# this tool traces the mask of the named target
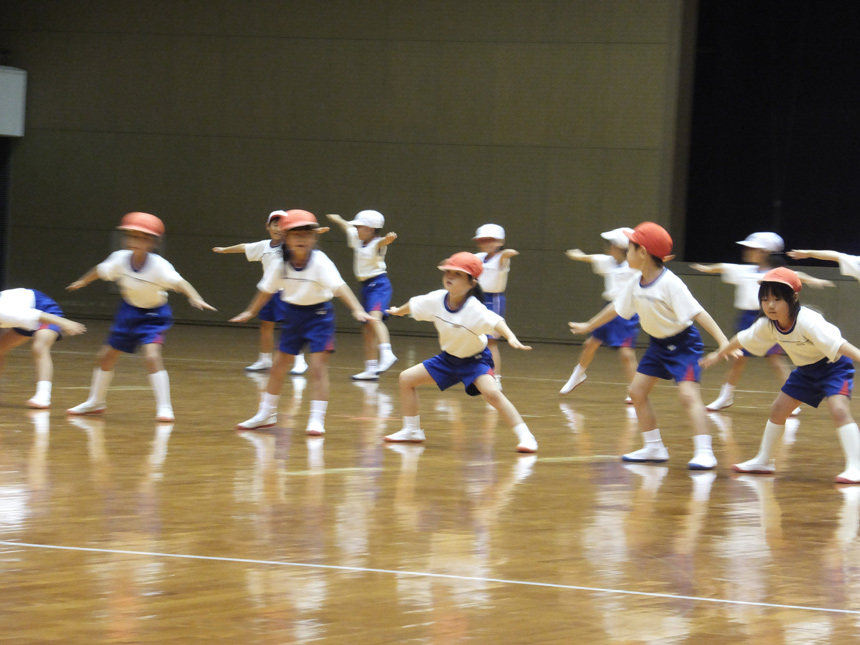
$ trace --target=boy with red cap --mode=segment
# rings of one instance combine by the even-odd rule
[[[172,311],[167,302],[168,289],[185,295],[194,308],[214,310],[187,281],[178,274],[170,262],[153,252],[164,232],[164,225],[158,217],[147,213],[133,212],[125,215],[117,228],[124,232],[124,249],[115,252],[66,288],[71,292],[84,287],[98,279],[117,283],[122,297],[110,334],[98,357],[97,366],[94,371],[88,398],[85,402],[67,410],[70,415],[101,414],[106,408],[105,397],[120,353],[134,353],[139,346],[143,346],[145,364],[156,400],[156,419],[161,422],[174,421],[168,374],[164,367],[161,348],[166,331],[172,326]]]
[[[759,291],[760,308],[763,314],[753,325],[737,334],[730,342],[723,344],[702,362],[707,367],[741,348],[758,355],[764,354],[775,344],[779,344],[797,367],[792,371],[772,405],[758,454],[752,459],[733,466],[736,472],[758,474],[773,474],[775,470],[773,452],[784,431],[786,419],[800,402],[816,407],[825,399],[840,438],[846,462],[845,470],[834,479],[837,483],[860,484],[860,430],[852,417],[849,399],[853,385],[854,368],[852,360],[860,360],[860,350],[843,339],[840,330],[818,313],[800,305],[801,278],[785,266],[770,271],[763,277]]]
[[[483,270],[483,262],[472,253],[460,252],[445,260],[438,268],[444,272],[442,289],[411,298],[407,304],[389,309],[388,314],[400,316],[411,314],[415,320],[433,322],[438,332],[442,353],[402,372],[399,379],[402,401],[404,425],[400,431],[385,437],[385,441],[395,443],[422,443],[425,439],[424,431],[420,427],[417,386],[435,383],[442,391],[461,382],[470,396],[482,395],[491,406],[500,412],[511,426],[519,441],[517,452],[532,453],[537,451],[537,442],[513,404],[505,397],[494,377],[492,356],[488,348],[488,333],[504,336],[512,348],[527,350],[532,348],[522,345],[501,316],[484,306],[483,292],[477,281]]]
[[[664,262],[671,260],[672,240],[668,232],[656,223],[643,222],[627,235],[630,241],[627,256],[629,266],[640,273],[627,283],[613,302],[586,323],[569,323],[574,334],[586,334],[618,315],[629,319],[635,314],[639,315],[641,328],[652,337],[649,346],[641,359],[629,391],[644,439],[644,448],[622,456],[623,461],[642,463],[664,463],[670,456],[663,443],[649,396],[658,379],[673,380],[677,383],[680,400],[693,425],[694,456],[687,464],[690,470],[712,470],[717,463],[707,429],[706,411],[701,398],[699,382],[701,371],[699,362],[703,355],[703,345],[700,335],[693,322],[697,322],[722,346],[729,341],[713,319],[696,300],[681,279],[664,267]]]

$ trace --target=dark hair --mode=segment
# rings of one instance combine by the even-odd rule
[[[664,265],[664,260],[659,257],[649,253],[650,256],[655,264],[661,269]],[[634,248],[642,248],[642,246],[636,243],[631,240],[630,243]]]
[[[759,300],[760,304],[766,297],[773,296],[788,303],[789,309],[789,315],[792,321],[796,319],[801,306],[798,295],[789,285],[779,282],[762,281],[759,291]],[[760,306],[760,316],[764,315]]]
[[[474,296],[477,300],[483,304],[485,299],[485,294],[477,279],[474,277],[475,283],[468,295],[470,296]]]
[[[285,241],[282,244],[282,256],[285,263],[289,262],[291,258],[291,253]]]

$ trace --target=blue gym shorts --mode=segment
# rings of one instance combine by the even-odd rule
[[[825,358],[813,364],[796,367],[791,373],[781,389],[787,395],[803,403],[816,408],[824,398],[836,395],[843,395],[850,398],[853,386],[854,366],[852,361],[846,357],[842,356],[834,362],[830,362]]]
[[[646,375],[677,382],[686,381],[700,382],[701,370],[699,362],[703,355],[704,347],[699,332],[693,324],[675,336],[660,339],[652,337],[645,353],[639,363],[637,371]]]
[[[592,331],[592,335],[603,344],[608,347],[616,348],[621,347],[634,347],[638,337],[639,327],[638,323],[639,319],[637,314],[630,319],[626,319],[620,316],[617,316],[608,322]]]
[[[477,396],[481,394],[474,382],[481,376],[485,374],[493,375],[494,363],[489,349],[485,348],[480,354],[471,357],[461,358],[452,355],[444,351],[422,363],[441,391],[459,383],[463,383],[467,394],[471,396]]]
[[[41,312],[63,317],[63,311],[52,299],[43,293],[36,290],[32,290],[35,296],[35,309]],[[43,329],[49,329],[55,331],[60,339],[62,335],[60,328],[54,324],[46,324],[42,323],[38,330],[27,330],[19,328],[13,328],[15,332],[23,336],[32,337],[35,333],[35,331],[39,331]]]
[[[273,322],[279,322],[284,318],[285,305],[284,301],[280,299],[280,292],[273,294],[267,303],[263,306],[258,314],[258,319],[262,321]]]
[[[152,309],[135,307],[122,300],[117,312],[114,322],[106,342],[111,347],[119,351],[127,353],[134,353],[139,345],[152,344],[163,344],[166,331],[172,326],[172,311],[168,303]]]
[[[334,350],[335,325],[334,308],[331,300],[317,304],[304,306],[290,304],[285,302],[284,315],[282,322],[279,350],[283,353],[295,356],[307,345],[309,353],[314,353]]]
[[[364,309],[369,313],[376,311],[381,312],[383,321],[389,317],[386,311],[390,305],[392,297],[392,287],[387,275],[383,273],[368,279],[362,282],[362,301]]]
[[[484,293],[484,303],[487,308],[495,313],[496,313],[504,318],[506,307],[506,298],[504,292],[496,293]],[[495,339],[500,337],[491,334],[487,334],[488,338]]]

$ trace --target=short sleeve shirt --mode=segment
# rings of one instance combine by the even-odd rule
[[[271,264],[282,258],[283,254],[283,246],[282,242],[273,247],[270,240],[262,240],[262,241],[245,245],[245,253],[246,257],[249,262],[261,262],[264,274]]]
[[[623,286],[638,273],[630,268],[626,260],[620,264],[611,256],[603,254],[596,254],[592,256],[591,265],[594,273],[604,278],[604,290],[602,297],[606,300],[612,302],[620,292]]]
[[[722,268],[722,281],[729,284],[735,285],[734,307],[739,310],[753,311],[760,309],[758,295],[760,287],[760,281],[766,272],[762,270],[755,264],[731,264],[723,263]]]
[[[18,328],[33,331],[39,329],[41,312],[35,308],[35,295],[33,291],[28,289],[19,288],[0,291],[0,328]]]
[[[840,348],[845,341],[837,327],[825,320],[821,314],[805,307],[801,307],[794,325],[790,330],[782,331],[769,319],[762,315],[752,326],[738,334],[738,339],[744,349],[756,355],[764,355],[775,344],[780,345],[795,365],[801,366],[815,363],[825,358],[832,362],[838,358]]]
[[[167,302],[167,291],[174,289],[183,279],[170,262],[157,254],[149,253],[141,269],[134,269],[131,264],[132,250],[121,250],[113,253],[96,267],[100,279],[114,282],[118,285],[123,299],[130,305],[141,308],[150,309],[162,306]]]
[[[509,257],[502,261],[501,252],[495,254],[489,260],[486,253],[481,252],[474,254],[483,262],[483,271],[479,277],[478,281],[482,289],[487,293],[502,293],[505,291],[510,268],[510,261]]]
[[[281,300],[299,306],[309,306],[332,300],[334,293],[345,283],[333,262],[321,251],[314,249],[307,263],[302,268],[297,268],[282,258],[272,263],[257,286],[260,291],[268,293],[281,292]]]
[[[410,298],[409,305],[412,317],[416,320],[433,322],[438,332],[441,349],[456,357],[465,358],[477,355],[487,347],[487,334],[493,334],[496,326],[503,318],[489,309],[475,298],[471,296],[458,310],[451,310],[447,303],[447,290],[440,289],[421,296]]]
[[[363,281],[385,273],[386,269],[385,257],[388,245],[380,247],[379,244],[382,238],[376,237],[365,244],[360,239],[355,226],[348,226],[347,231],[347,245],[354,250],[354,271],[356,278]]]
[[[694,318],[704,310],[700,304],[692,295],[685,283],[676,275],[664,267],[662,273],[653,281],[646,285],[641,285],[641,273],[637,271],[634,278],[625,284],[617,298],[613,302],[616,312],[624,318],[629,319],[635,314],[639,315],[641,328],[654,338],[666,338],[679,334],[692,324]]]

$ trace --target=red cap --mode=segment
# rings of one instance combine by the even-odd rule
[[[121,230],[134,230],[158,237],[163,236],[165,229],[163,222],[157,217],[149,213],[137,212],[131,212],[122,217],[121,223],[117,228]]]
[[[796,294],[801,291],[802,285],[801,280],[795,272],[785,267],[778,267],[767,272],[760,282],[770,282],[781,283],[791,287]]]
[[[315,228],[319,227],[318,221],[314,215],[306,210],[297,209],[293,209],[286,212],[285,216],[281,215],[279,223],[281,231],[287,231],[298,227],[309,226]]]
[[[441,270],[452,270],[464,272],[476,279],[483,273],[483,263],[477,256],[469,252],[457,252],[437,267]]]
[[[642,222],[634,229],[632,233],[625,232],[625,235],[634,243],[644,248],[649,254],[657,257],[663,259],[667,258],[671,253],[673,244],[672,238],[663,227],[653,222]]]

